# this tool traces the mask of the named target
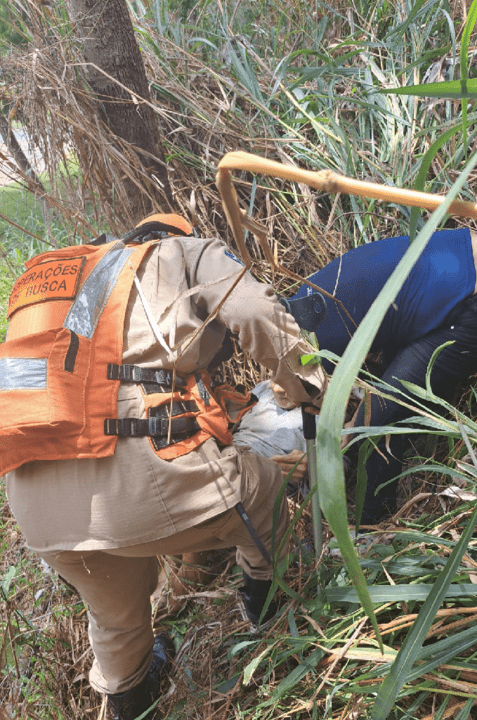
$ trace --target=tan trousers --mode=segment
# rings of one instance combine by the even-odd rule
[[[231,509],[209,520],[172,536],[148,543],[114,550],[81,552],[67,551],[42,554],[45,561],[77,589],[89,610],[89,635],[95,658],[90,674],[91,685],[99,692],[113,694],[123,692],[133,687],[143,679],[150,665],[153,640],[150,597],[156,587],[158,576],[157,555],[172,555],[237,546],[237,563],[252,577],[259,579],[270,579],[273,571],[262,556],[235,509]],[[242,456],[242,502],[260,538],[270,553],[272,543],[272,522],[274,503],[283,480],[279,467],[270,460],[245,452]],[[275,540],[277,547],[287,528],[289,520],[286,498],[277,510],[276,535]],[[284,546],[281,557],[288,551]]]

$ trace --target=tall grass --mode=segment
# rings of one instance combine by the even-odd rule
[[[398,185],[413,185],[427,147],[448,127],[458,122],[461,112],[459,104],[441,103],[430,112],[427,104],[409,96],[384,96],[381,89],[413,82],[447,52],[453,59],[457,52],[454,27],[442,1],[422,3],[370,3],[365,7],[333,8],[323,4],[294,4],[292,10],[280,2],[254,3],[254,14],[259,18],[266,8],[273,21],[256,23],[238,10],[233,4],[221,4],[222,12],[214,12],[211,3],[200,3],[193,8],[203,21],[201,28],[190,26],[168,2],[155,2],[149,31],[142,31],[142,42],[154,53],[159,69],[169,64],[170,56],[163,50],[170,42],[178,56],[174,68],[191,68],[175,74],[173,91],[157,82],[155,87],[159,100],[176,100],[185,126],[207,119],[210,127],[221,127],[227,148],[227,134],[234,135],[234,121],[241,120],[247,133],[240,140],[241,149],[256,149],[315,169],[326,167],[358,177]],[[341,198],[334,209],[334,228],[343,232],[351,245],[379,237],[382,233],[400,233],[408,230],[408,211],[404,208],[388,208],[378,217],[375,203]],[[432,175],[427,178],[426,189],[437,192],[449,187],[455,171],[463,160],[464,150],[461,138],[454,145],[449,141],[435,158]],[[324,225],[331,203],[304,196],[299,213],[305,224],[318,215]],[[207,77],[207,91],[222,99],[222,108],[214,102],[208,111],[198,99],[191,101],[192,82],[201,93],[201,77]],[[250,28],[251,36],[244,37],[243,28]],[[156,23],[158,11],[164,21]],[[290,36],[297,38],[290,48]]]

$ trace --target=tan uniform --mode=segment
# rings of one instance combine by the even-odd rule
[[[275,464],[233,447],[221,448],[212,438],[197,449],[175,460],[162,460],[155,454],[147,437],[120,437],[113,458],[43,461],[25,464],[7,476],[7,492],[11,507],[31,549],[36,550],[78,588],[91,610],[91,634],[96,660],[91,679],[98,691],[121,692],[137,683],[148,668],[153,636],[147,626],[148,601],[143,600],[152,591],[157,571],[153,557],[157,553],[177,553],[238,544],[238,560],[247,573],[260,579],[271,575],[233,508],[242,501],[266,545],[270,548],[271,510],[281,479]],[[240,346],[273,372],[275,380],[298,402],[310,399],[298,376],[321,388],[321,378],[316,370],[300,367],[299,356],[308,349],[300,338],[299,328],[279,303],[270,286],[257,282],[247,272],[222,303],[244,268],[220,241],[171,237],[154,247],[137,273],[150,310],[169,349],[165,349],[152,328],[137,289],[133,287],[125,319],[123,362],[148,367],[174,369],[181,376],[206,368],[223,343],[226,327],[238,335]],[[120,641],[105,638],[107,596],[137,612],[139,592],[143,609],[143,634],[134,633],[129,645],[123,629]],[[142,395],[135,384],[121,383],[118,401],[118,417],[143,417]],[[141,568],[141,580],[117,566],[128,555],[141,556],[148,569]],[[107,578],[109,564],[114,562],[115,572],[129,577],[128,588],[102,586],[99,577]],[[83,570],[94,559],[101,567],[96,578]],[[280,534],[286,529],[286,509],[282,508]],[[201,540],[195,535],[197,528],[209,528]],[[204,320],[216,314],[198,334]],[[264,518],[265,497],[268,509]]]

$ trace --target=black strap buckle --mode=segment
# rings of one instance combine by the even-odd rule
[[[163,417],[151,417],[146,419],[134,418],[121,418],[117,419],[111,418],[105,419],[104,424],[104,433],[109,436],[138,437],[145,436],[155,438],[167,438],[170,433],[171,438],[171,442],[177,442],[181,439],[189,437],[199,431],[200,427],[195,417],[179,417],[170,419]],[[175,436],[183,436],[178,438]]]
[[[170,370],[166,370],[162,368],[144,368],[140,366],[127,364],[120,365],[118,364],[108,364],[107,371],[107,379],[141,383],[145,382],[149,383],[153,383],[170,388],[174,387],[181,388],[186,387],[186,380],[178,375],[174,376]]]

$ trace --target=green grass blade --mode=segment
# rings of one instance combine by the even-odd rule
[[[455,720],[468,720],[468,718],[472,718],[472,708],[475,702],[475,698],[469,698],[465,705],[458,714],[455,718]]]
[[[468,77],[468,58],[470,39],[471,35],[474,30],[477,19],[477,0],[473,0],[472,4],[469,10],[467,19],[464,28],[462,36],[460,52],[460,66],[462,90],[465,91],[466,89]]]
[[[457,99],[462,98],[477,99],[477,79],[474,78],[467,81],[464,90],[460,80],[446,81],[421,84],[397,88],[379,90],[385,94],[412,95],[419,97],[428,97],[444,99]]]
[[[404,22],[393,28],[387,34],[387,39],[389,40],[394,36],[399,34],[399,35],[403,36],[409,27],[413,22],[419,12],[428,0],[418,0],[414,4],[408,16]]]
[[[370,715],[370,720],[386,720],[393,707],[402,686],[407,681],[413,665],[417,658],[430,627],[458,569],[462,558],[472,537],[477,520],[477,507],[473,513],[460,539],[448,559],[445,568],[435,583],[414,624],[380,689]]]
[[[433,142],[423,157],[421,163],[414,186],[417,191],[425,191],[425,185],[431,165],[437,153],[449,139],[463,129],[461,124],[449,129],[441,135],[438,139]],[[419,216],[421,212],[419,208],[412,208],[411,213],[409,234],[412,242],[415,235],[417,228]]]
[[[410,673],[407,679],[408,683],[413,682],[426,673],[462,654],[474,646],[477,640],[477,628],[468,626],[465,630],[423,647],[416,657],[416,665]],[[387,663],[366,673],[359,677],[360,681],[367,679],[376,678],[384,676],[388,673],[391,662]],[[475,667],[472,664],[462,668],[475,671]],[[453,662],[452,665],[458,665]]]
[[[468,56],[470,37],[477,21],[477,0],[473,0],[464,28],[461,42],[460,57],[460,68],[461,76],[460,80],[463,94],[467,91],[468,73]],[[467,157],[468,138],[467,137],[467,121],[468,101],[467,97],[463,97],[462,108],[462,127],[464,147],[464,153]]]
[[[293,669],[289,675],[275,688],[268,704],[274,704],[282,697],[288,693],[305,675],[314,670],[316,666],[325,655],[325,651],[320,648],[312,651],[302,663]]]
[[[405,531],[399,532],[396,536],[396,541],[408,541],[412,543],[421,544],[423,543],[433,545],[437,545],[445,547],[455,547],[455,541],[450,540],[443,537],[438,537],[419,531],[409,530],[411,531]]]
[[[419,655],[419,661],[423,661],[422,665],[415,667],[410,674],[409,682],[412,682],[424,674],[449,661],[474,646],[477,640],[477,632],[475,627],[465,630],[438,643],[434,643],[424,648]]]
[[[433,585],[423,583],[417,584],[406,584],[391,586],[367,586],[370,598],[373,604],[378,604],[390,602],[415,601],[423,602],[429,599],[430,594],[433,589]],[[358,603],[359,599],[358,594],[354,588],[348,587],[336,587],[328,588],[325,592],[326,598],[328,602],[351,603]],[[477,594],[477,585],[470,583],[459,584],[453,583],[447,588],[444,595],[445,599],[468,597],[475,597]]]

